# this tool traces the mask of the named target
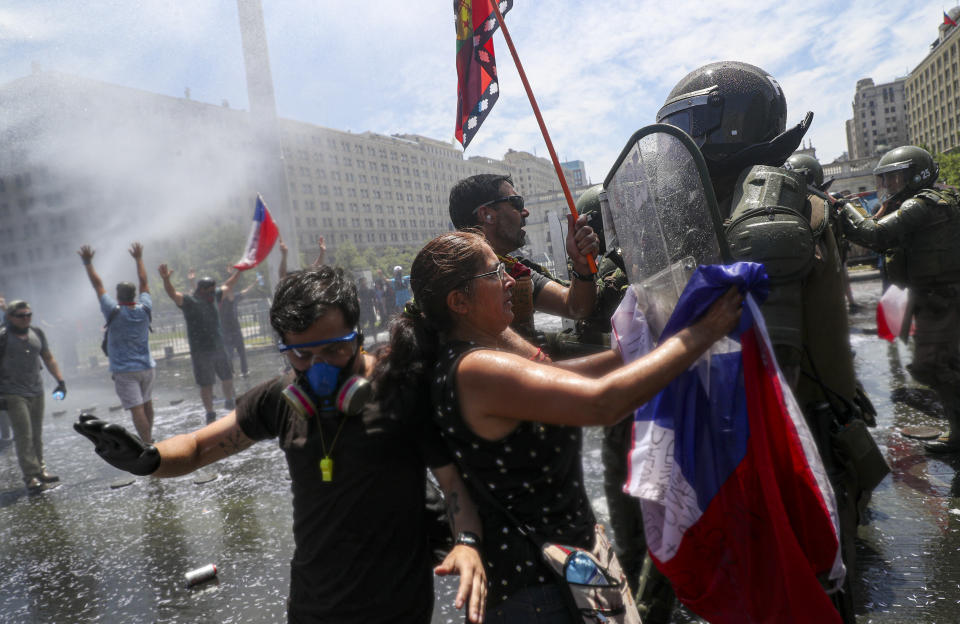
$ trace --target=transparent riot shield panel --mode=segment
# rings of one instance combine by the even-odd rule
[[[564,280],[569,280],[569,274],[566,249],[566,219],[554,212],[548,212],[547,217],[550,239],[548,247],[548,252],[554,264],[554,276]],[[560,321],[564,330],[575,327],[575,321],[564,318]]]
[[[677,128],[659,125],[646,127],[633,135],[604,184],[609,212],[631,284],[637,290],[638,300],[654,332],[659,335],[691,273],[700,264],[722,263],[720,220],[703,158],[692,141]]]
[[[566,280],[569,279],[566,248],[565,242],[566,238],[566,220],[556,213],[551,211],[546,214],[550,239],[547,251],[553,261],[555,269],[553,274],[558,278]]]

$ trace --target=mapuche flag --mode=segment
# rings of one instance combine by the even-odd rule
[[[272,249],[279,235],[278,229],[260,195],[257,197],[253,220],[243,258],[233,267],[241,271],[247,270],[256,266],[265,259]]]
[[[625,491],[640,498],[648,548],[656,566],[669,578],[679,600],[694,612],[714,624],[823,622],[839,624],[840,618],[826,591],[840,588],[845,572],[840,553],[838,519],[833,491],[812,436],[797,403],[777,365],[758,305],[768,291],[767,277],[761,264],[739,263],[728,266],[700,266],[692,276],[663,332],[662,340],[698,319],[733,284],[747,293],[740,325],[732,335],[634,413],[634,433]],[[632,288],[611,321],[624,360],[636,359],[654,344]]]
[[[466,148],[498,98],[499,92],[492,34],[498,29],[498,23],[490,0],[454,0],[455,22],[457,38],[458,106],[455,133],[456,138]],[[499,0],[500,13],[504,16],[512,6],[512,0]]]

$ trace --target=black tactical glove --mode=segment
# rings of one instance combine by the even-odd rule
[[[54,390],[54,393],[60,392],[63,394],[63,398],[65,398],[67,391],[65,383],[65,381],[61,380],[58,384]]]
[[[101,420],[90,414],[81,414],[73,426],[76,431],[91,440],[95,445],[95,451],[104,460],[115,467],[140,476],[152,474],[160,466],[160,454],[154,445],[145,445],[139,437],[130,433],[122,426]]]

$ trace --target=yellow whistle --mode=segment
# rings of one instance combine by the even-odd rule
[[[322,481],[327,482],[332,481],[333,465],[333,461],[331,457],[325,457],[320,460],[320,468],[322,475]]]

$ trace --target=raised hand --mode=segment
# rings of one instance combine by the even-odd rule
[[[83,245],[77,253],[81,258],[82,262],[85,264],[90,264],[95,253],[94,249],[89,245]]]
[[[173,270],[169,268],[167,264],[164,263],[158,266],[158,271],[162,279],[169,280],[173,274]]]
[[[101,420],[90,414],[81,414],[73,426],[76,431],[93,442],[95,446],[95,452],[108,463],[117,468],[141,476],[151,474],[156,471],[160,464],[160,455],[155,446],[144,444],[139,437],[129,432],[122,426]]]
[[[143,247],[140,242],[133,242],[129,250],[130,254],[133,258],[138,260],[142,258]]]
[[[568,230],[566,242],[566,248],[568,256],[574,265],[574,269],[581,273],[588,274],[592,272],[588,258],[596,256],[599,250],[599,238],[590,225],[586,215],[581,215],[575,222],[572,215],[567,215],[568,221]]]

